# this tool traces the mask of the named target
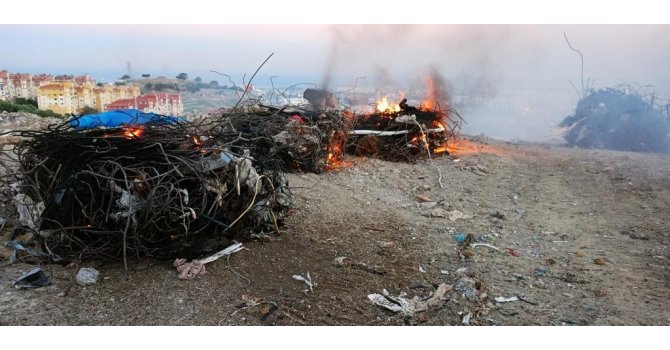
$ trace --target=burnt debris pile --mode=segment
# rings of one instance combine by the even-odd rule
[[[659,107],[655,97],[644,93],[638,89],[627,86],[591,90],[580,99],[573,115],[567,117],[560,123],[560,127],[566,128],[564,136],[569,145],[586,148],[599,148],[626,151],[667,153],[670,149],[670,122],[668,118],[668,106]]]

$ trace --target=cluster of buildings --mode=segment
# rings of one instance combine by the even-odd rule
[[[32,99],[37,101],[38,108],[44,110],[51,110],[60,114],[77,114],[87,107],[102,111],[133,108],[148,112],[163,114],[178,115],[183,114],[183,106],[180,94],[168,93],[161,93],[142,95],[138,86],[132,85],[114,85],[98,83],[89,76],[54,76],[46,74],[33,75],[29,74],[11,73],[3,69],[0,73],[0,100],[10,101],[16,98]]]

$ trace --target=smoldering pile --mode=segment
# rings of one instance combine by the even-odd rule
[[[40,247],[49,256],[72,260],[87,258],[106,258],[115,259],[148,255],[168,258],[179,257],[194,258],[220,249],[234,239],[270,235],[278,231],[289,202],[288,184],[283,174],[268,167],[257,168],[252,161],[254,155],[237,147],[231,147],[234,141],[200,128],[184,120],[157,119],[145,124],[105,128],[77,128],[70,121],[43,131],[16,131],[12,133],[23,138],[3,160],[3,165],[14,170],[0,177],[3,201],[16,205],[22,227],[32,232]]]
[[[560,123],[560,127],[566,128],[564,139],[571,145],[586,148],[600,148],[625,151],[652,152],[667,153],[670,149],[670,124],[668,110],[668,105],[661,107],[657,106],[655,97],[628,85],[623,85],[619,87],[590,90],[580,99],[573,115],[567,117]]]

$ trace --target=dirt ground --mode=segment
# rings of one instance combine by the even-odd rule
[[[291,174],[295,207],[281,236],[272,241],[243,243],[247,249],[207,265],[208,273],[193,280],[180,280],[170,263],[147,259],[131,263],[127,280],[120,263],[83,262],[100,270],[101,276],[97,284],[85,288],[73,283],[75,267],[43,266],[52,275],[53,286],[30,290],[14,290],[9,282],[34,266],[18,264],[0,267],[0,325],[461,325],[465,323],[472,325],[670,325],[670,232],[667,221],[670,216],[670,156],[578,149],[532,144],[512,144],[479,138],[465,145],[457,162],[447,156],[416,164],[394,163],[371,159],[355,159],[352,166],[323,174]],[[393,297],[404,292],[407,299],[428,297],[444,282],[449,288],[444,300],[414,314],[395,313],[372,303],[367,295],[387,290]],[[314,283],[313,290],[291,276],[309,272]],[[357,263],[352,266],[339,266],[334,259],[345,256]],[[494,298],[519,296],[519,301],[497,302]],[[435,202],[422,203],[416,197],[422,195]],[[441,173],[444,188],[439,188],[437,168]]]

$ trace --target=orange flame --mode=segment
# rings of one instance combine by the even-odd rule
[[[124,127],[123,130],[123,136],[129,139],[138,138],[142,137],[143,131],[143,127]]]
[[[376,105],[377,111],[381,113],[390,114],[398,112],[401,110],[399,105],[397,104],[391,105],[388,100],[388,97],[383,97],[381,100],[377,101]]]

